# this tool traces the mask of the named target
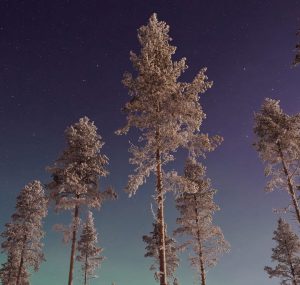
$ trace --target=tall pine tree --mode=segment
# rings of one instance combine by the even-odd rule
[[[297,188],[300,175],[299,159],[300,157],[300,115],[290,116],[284,113],[279,104],[279,101],[266,98],[262,106],[260,112],[255,114],[255,125],[254,129],[257,139],[254,145],[265,165],[265,175],[271,177],[266,187],[266,191],[272,191],[276,189],[285,190],[289,195],[292,203],[292,207],[299,225],[300,223],[300,211],[297,194]]]
[[[73,211],[71,246],[70,266],[69,270],[68,285],[73,285],[73,274],[76,246],[77,235],[80,218],[80,206],[86,206],[90,208],[99,208],[106,198],[115,198],[115,193],[110,189],[103,192],[99,192],[99,178],[108,174],[106,167],[108,163],[108,158],[100,152],[103,144],[101,137],[97,132],[96,126],[87,117],[83,117],[75,124],[67,128],[65,132],[67,144],[66,148],[62,154],[57,160],[54,165],[48,169],[54,179],[48,186],[51,197],[55,202],[57,210],[65,209]]]
[[[47,199],[44,193],[44,189],[39,181],[33,181],[27,185],[22,189],[20,194],[17,198],[16,208],[16,212],[12,215],[11,222],[5,225],[6,229],[0,236],[5,239],[1,245],[2,251],[7,253],[7,261],[3,266],[0,272],[3,285],[10,284],[21,285],[28,284],[29,268],[33,268],[36,272],[44,259],[44,255],[42,251],[43,245],[41,241],[44,235],[42,228],[42,220],[47,214]]]
[[[277,230],[273,232],[275,233],[273,239],[276,243],[276,247],[272,249],[272,260],[278,264],[274,268],[267,266],[263,269],[268,273],[270,278],[277,277],[281,279],[281,285],[300,285],[300,241],[297,235],[291,229],[290,225],[283,220],[279,218]]]
[[[124,111],[127,115],[127,124],[116,133],[125,135],[133,126],[141,131],[138,145],[132,145],[130,151],[132,155],[130,163],[136,165],[135,174],[129,176],[129,181],[126,189],[130,196],[135,194],[138,189],[152,173],[156,176],[156,183],[155,198],[158,210],[157,219],[159,246],[159,259],[160,285],[167,285],[167,277],[164,204],[166,190],[163,185],[163,166],[174,159],[174,154],[179,147],[188,148],[193,155],[202,154],[203,149],[210,150],[220,142],[220,137],[210,138],[206,135],[200,135],[199,130],[205,115],[199,103],[199,93],[203,93],[213,85],[207,81],[206,70],[202,68],[191,83],[179,82],[178,79],[187,67],[184,58],[178,61],[173,61],[172,57],[177,47],[170,45],[169,27],[164,21],[159,21],[154,13],[150,18],[147,26],[142,26],[138,31],[138,39],[141,46],[141,51],[139,55],[131,52],[130,59],[136,71],[136,76],[129,73],[124,74],[123,84],[128,88],[131,99],[124,107]]]

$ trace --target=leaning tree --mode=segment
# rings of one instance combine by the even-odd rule
[[[141,46],[140,54],[130,53],[130,59],[136,72],[134,75],[128,72],[124,74],[123,84],[129,90],[130,100],[123,109],[127,116],[127,124],[116,133],[125,134],[132,128],[140,129],[140,136],[137,145],[131,145],[130,150],[132,156],[129,162],[136,166],[134,175],[130,175],[126,190],[131,197],[152,173],[156,176],[156,188],[154,197],[158,207],[157,219],[159,246],[159,268],[161,285],[167,285],[167,276],[165,234],[164,203],[166,190],[163,184],[163,168],[166,164],[174,159],[174,153],[180,148],[187,148],[194,156],[202,153],[203,148],[211,149],[220,142],[220,137],[209,138],[208,135],[199,133],[201,125],[205,115],[199,102],[199,93],[203,93],[212,86],[212,82],[208,82],[205,73],[206,69],[202,68],[191,83],[182,82],[178,80],[180,76],[187,68],[184,58],[178,61],[173,61],[172,57],[177,47],[170,45],[169,27],[164,21],[158,21],[156,14],[152,14],[147,25],[140,27],[138,31],[138,39]]]
[[[114,198],[115,194],[111,189],[101,192],[99,189],[99,178],[108,174],[106,167],[108,163],[108,159],[105,155],[101,154],[101,149],[103,145],[102,138],[97,132],[96,126],[87,117],[83,117],[75,124],[67,128],[65,132],[67,144],[66,148],[57,160],[53,166],[48,168],[49,171],[52,175],[53,181],[47,185],[50,191],[50,198],[55,201],[56,209],[60,210],[64,209],[73,211],[73,219],[71,225],[71,247],[70,264],[68,281],[68,285],[72,285],[73,281],[73,273],[76,248],[77,233],[80,221],[80,215],[79,211],[81,206],[86,206],[90,208],[100,208],[103,202],[107,198]]]
[[[265,175],[270,178],[265,189],[269,192],[278,189],[284,190],[288,193],[292,203],[292,208],[295,213],[298,223],[300,223],[300,212],[297,194],[300,176],[300,115],[290,116],[283,112],[279,105],[279,101],[267,98],[262,105],[260,112],[255,114],[255,123],[254,132],[256,135],[256,141],[254,145],[265,165]]]

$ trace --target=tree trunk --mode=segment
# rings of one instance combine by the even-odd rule
[[[206,273],[204,267],[203,255],[202,250],[202,245],[200,241],[199,246],[199,255],[200,267],[201,281],[201,285],[206,285]]]
[[[165,237],[164,209],[164,196],[162,184],[161,158],[160,149],[158,148],[156,152],[156,167],[157,185],[156,189],[157,193],[158,215],[158,220],[159,242],[159,260],[160,280],[160,285],[167,285],[167,280],[166,259]]]
[[[288,261],[290,268],[291,274],[293,278],[292,281],[293,285],[298,285],[297,283],[295,271],[294,264],[293,266],[291,255],[289,252],[289,251],[286,240],[284,242],[286,249],[288,252]]]
[[[72,237],[72,241],[71,252],[70,261],[69,274],[68,281],[68,285],[72,285],[73,283],[73,275],[74,265],[75,255],[76,243],[76,239],[77,229],[75,228],[73,228]],[[77,204],[75,207],[74,217],[74,221],[77,222],[77,219],[79,215],[79,207]]]
[[[87,259],[88,257],[86,253],[85,260],[85,265],[84,280],[84,285],[87,285]]]
[[[27,238],[25,234],[24,238],[21,254],[20,262],[19,265],[17,278],[16,283],[16,285],[21,285],[21,275],[24,262],[24,254],[26,243]]]
[[[299,224],[300,224],[300,212],[297,197],[290,177],[288,171],[283,154],[281,146],[279,142],[277,142],[277,144],[281,160],[284,172],[286,176],[287,180],[289,194],[292,200],[293,205],[296,213],[296,217]]]
[[[291,269],[292,273],[291,271],[293,278],[292,283],[293,281],[293,285],[300,285],[298,284],[297,283],[296,276],[295,275],[295,271],[293,267],[291,267]]]
[[[199,227],[200,227],[199,222],[198,216],[197,199],[195,195],[192,196],[194,196],[195,206],[196,221],[197,229],[197,238],[199,250],[198,254],[199,254],[199,263],[200,275],[201,285],[206,285],[206,274],[204,266],[203,255],[201,237]]]
[[[160,281],[160,285],[167,285],[167,279],[166,256],[165,238],[166,230],[165,232],[164,211],[164,195],[162,181],[161,157],[160,142],[160,132],[159,123],[156,126],[156,132],[155,137],[157,145],[156,154],[156,175],[157,179],[156,192],[157,196],[158,214],[157,216],[158,220],[159,246],[159,259]],[[156,111],[158,115],[160,112],[160,103],[161,102],[157,101]]]

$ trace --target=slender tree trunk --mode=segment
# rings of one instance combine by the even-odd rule
[[[290,268],[292,277],[293,277],[292,281],[293,285],[300,285],[298,284],[297,283],[295,271],[294,264],[293,266],[291,255],[289,252],[289,251],[286,240],[284,242],[286,249],[288,252],[288,261]]]
[[[206,285],[206,274],[204,266],[203,254],[201,238],[199,227],[200,227],[199,222],[198,216],[197,199],[195,195],[192,196],[194,196],[195,206],[196,221],[197,227],[197,239],[199,250],[198,255],[199,253],[199,269],[200,275],[201,285]]]
[[[160,272],[160,285],[167,285],[167,281],[166,260],[165,235],[164,211],[164,196],[162,184],[161,158],[160,151],[158,147],[156,154],[156,161],[157,167],[156,171],[157,177],[157,185],[156,189],[157,193],[158,213],[158,220],[159,242],[159,260],[160,266],[159,264]]]
[[[200,267],[201,281],[201,285],[206,285],[206,273],[204,267],[203,254],[202,249],[202,245],[200,241],[199,243],[199,255]]]
[[[300,212],[297,197],[292,183],[291,178],[289,175],[287,167],[283,154],[281,146],[279,142],[277,142],[277,144],[281,160],[284,172],[286,176],[287,180],[289,194],[292,200],[293,205],[296,213],[296,217],[299,224],[300,224]]]
[[[293,285],[300,285],[298,284],[297,284],[297,280],[296,279],[294,267],[291,265],[291,271],[293,278],[292,283],[293,281]]]
[[[84,280],[84,285],[87,285],[87,257],[88,257],[86,253],[85,260],[85,265]]]
[[[24,262],[24,255],[26,243],[27,238],[25,234],[24,238],[21,254],[20,261],[19,265],[17,278],[16,283],[16,285],[21,285],[21,275]]]
[[[74,265],[75,255],[76,243],[76,239],[77,229],[75,228],[73,228],[72,237],[72,241],[71,252],[70,261],[69,274],[68,281],[68,285],[72,285],[73,283],[73,275]],[[77,204],[75,207],[74,217],[74,221],[77,222],[77,219],[79,215],[79,207]]]
[[[155,135],[157,145],[156,156],[156,174],[157,180],[156,191],[157,195],[158,213],[158,217],[157,215],[158,221],[159,243],[159,259],[160,281],[160,285],[167,285],[167,280],[166,257],[165,237],[166,231],[165,232],[164,212],[164,195],[162,181],[161,157],[160,142],[160,129],[158,124],[156,130],[156,137]],[[160,103],[161,102],[157,101],[156,111],[158,115],[160,112]]]
[[[18,270],[17,280],[16,285],[21,285],[21,278],[22,270],[24,262],[24,255],[26,243],[27,238],[25,234],[24,239],[21,253],[21,257]]]
[[[10,269],[9,272],[7,279],[8,283],[8,285],[9,285],[13,282],[11,282],[12,276],[11,277],[12,273],[12,269]],[[11,261],[10,262],[11,264]]]

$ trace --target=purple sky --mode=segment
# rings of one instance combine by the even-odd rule
[[[105,143],[103,151],[110,159],[110,176],[100,183],[104,185],[113,184],[120,196],[119,201],[107,203],[95,216],[101,244],[105,249],[106,260],[99,272],[100,279],[90,284],[100,284],[147,285],[154,284],[153,274],[147,269],[152,261],[144,258],[144,245],[140,237],[151,230],[152,219],[150,205],[154,185],[152,180],[140,190],[134,198],[129,199],[123,191],[132,168],[128,163],[128,140],[136,141],[136,133],[132,132],[126,137],[114,136],[114,131],[126,122],[120,110],[129,97],[121,82],[123,72],[132,69],[129,59],[129,50],[140,52],[136,36],[137,28],[146,23],[153,12],[157,12],[159,19],[167,22],[171,28],[170,33],[174,45],[178,47],[175,59],[186,56],[189,68],[182,79],[190,81],[200,68],[206,66],[209,79],[214,81],[214,87],[201,97],[201,103],[207,116],[201,131],[224,136],[224,143],[205,160],[214,187],[218,189],[216,200],[222,210],[215,216],[232,248],[231,252],[223,257],[217,267],[208,273],[208,285],[264,285],[279,284],[278,280],[269,280],[262,267],[270,264],[272,238],[278,217],[272,212],[272,208],[284,207],[288,203],[285,193],[264,193],[263,189],[266,181],[263,175],[263,167],[252,145],[254,138],[252,133],[253,113],[258,110],[265,97],[280,99],[282,108],[290,114],[300,111],[300,68],[291,68],[297,39],[295,34],[300,25],[300,1],[253,1],[198,1],[132,1],[60,0],[38,1],[28,0],[24,1],[2,0],[0,4],[0,148],[0,231],[13,212],[16,198],[20,189],[32,179],[39,179],[45,183],[50,179],[44,168],[52,164],[64,147],[64,129],[85,115],[95,122]],[[54,223],[70,222],[70,213],[55,215],[52,209],[44,224],[48,234],[45,240],[46,261],[40,271],[32,276],[32,285],[66,284],[70,247],[62,244],[60,234],[51,230]],[[182,255],[182,262],[177,274],[181,284],[194,284],[195,274]],[[172,231],[177,214],[174,208],[173,197],[169,195],[166,206],[168,229]],[[171,167],[181,170],[183,157],[179,152],[179,159]],[[75,284],[81,284],[80,272],[76,270]],[[5,256],[1,255],[0,262],[5,261]]]

